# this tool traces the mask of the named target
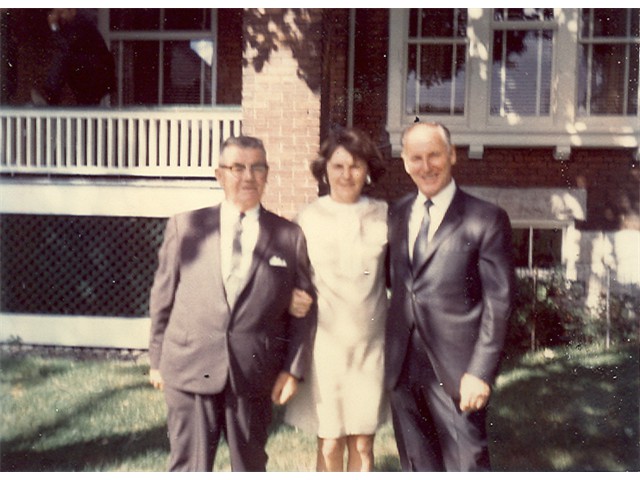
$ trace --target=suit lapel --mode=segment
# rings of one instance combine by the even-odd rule
[[[219,308],[219,302],[227,303],[221,269],[221,256],[220,233],[221,224],[220,211],[220,206],[215,206],[196,211],[190,218],[187,235],[183,240],[183,250],[182,254],[184,262],[192,263],[196,255],[202,259],[197,264],[202,285],[210,285],[214,293],[205,297],[207,302],[211,302],[210,309]]]
[[[264,208],[260,207],[259,228],[260,228],[257,242],[254,250],[252,262],[247,278],[248,280],[252,279],[255,274],[258,267],[268,261],[267,254],[268,248],[271,242],[273,227],[269,213]]]
[[[429,262],[432,257],[444,240],[447,239],[460,224],[463,217],[464,201],[462,193],[458,188],[454,197],[440,225],[428,245],[425,260],[422,265],[418,266],[413,273],[414,277],[418,276]]]
[[[398,272],[399,278],[403,279],[408,289],[411,290],[412,269],[408,245],[408,227],[411,209],[416,197],[417,193],[416,194],[408,198],[403,206],[398,209],[398,216],[393,227],[397,229],[398,233],[399,257],[401,261],[393,267],[401,270]]]
[[[214,292],[224,292],[224,282],[222,277],[221,264],[221,247],[220,243],[221,235],[221,214],[220,206],[216,206],[204,217],[203,222],[207,240],[207,244],[204,250],[205,254],[210,255],[210,259],[205,263],[211,266],[212,271],[213,289]]]

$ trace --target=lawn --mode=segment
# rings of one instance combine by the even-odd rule
[[[164,471],[168,450],[165,426],[165,408],[162,395],[147,384],[148,364],[144,356],[131,358],[74,358],[70,356],[46,356],[33,352],[10,353],[5,347],[0,353],[0,471],[83,471],[87,472],[142,471]],[[637,346],[607,350],[593,347],[578,349],[558,348],[507,360],[498,381],[489,419],[493,468],[498,471],[640,471],[639,415],[640,370]],[[282,424],[282,409],[277,409],[268,445],[270,471],[312,471],[315,463],[315,439]],[[399,464],[391,426],[387,425],[378,434],[375,447],[377,471],[399,471]],[[215,470],[229,471],[228,453],[224,443],[218,453]]]

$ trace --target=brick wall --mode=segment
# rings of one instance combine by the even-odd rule
[[[458,148],[457,161],[452,173],[460,186],[486,186],[510,188],[548,187],[569,188],[585,188],[587,192],[587,220],[578,225],[582,230],[615,230],[623,228],[640,229],[640,168],[633,160],[634,151],[622,149],[574,149],[569,161],[558,161],[553,158],[551,149],[485,149],[483,160],[468,159],[466,148]],[[415,188],[405,171],[401,159],[390,159],[387,173],[378,187],[376,195],[389,199],[395,199]]]
[[[464,152],[460,152],[454,173],[460,185],[479,185],[520,188],[535,187],[556,187],[569,188],[578,187],[587,189],[587,220],[579,226],[584,229],[600,229],[609,230],[623,228],[624,217],[639,214],[640,173],[637,166],[633,166],[633,154],[632,150],[616,149],[574,149],[569,160],[560,162],[553,158],[551,149],[486,149],[483,160],[469,160]]]
[[[317,185],[309,170],[309,163],[315,156],[319,147],[322,17],[322,12],[317,9],[288,10],[284,9],[246,9],[244,19],[244,57],[245,65],[243,71],[243,133],[260,137],[264,141],[270,166],[269,181],[263,202],[266,207],[288,218],[292,218],[305,205],[317,198]]]

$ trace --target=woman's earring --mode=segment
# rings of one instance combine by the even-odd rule
[[[371,185],[372,181],[372,180],[369,174],[367,174],[365,183],[368,185]]]
[[[328,180],[326,175],[325,173],[322,177],[322,181],[323,183],[328,185]]]

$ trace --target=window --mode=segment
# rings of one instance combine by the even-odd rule
[[[513,228],[513,240],[515,259],[515,266],[523,268],[554,268],[562,265],[562,241],[563,233],[561,229],[539,229],[531,227],[525,228]]]
[[[434,113],[452,115],[463,114],[465,97],[466,35],[467,13],[466,9],[410,9],[409,19],[408,51],[406,85],[406,113],[416,115]]]
[[[625,148],[637,150],[640,136],[638,118],[640,43],[640,9],[515,8],[423,9],[393,8],[389,10],[389,39],[387,131],[394,156],[400,155],[402,130],[418,117],[444,123],[449,127],[456,145],[469,148],[469,158],[483,158],[485,146],[553,148],[553,156],[559,160],[568,159],[573,147],[592,148]]]
[[[214,20],[211,9],[111,9],[109,22],[111,45],[118,69],[118,88],[115,100],[116,105],[211,105],[215,103],[214,87],[215,67]]]
[[[490,112],[494,116],[505,116],[509,114],[516,114],[522,116],[542,116],[550,114],[554,15],[553,9],[504,9],[494,9],[494,24]]]
[[[583,9],[581,13],[581,22],[579,38],[579,55],[578,106],[580,115],[638,115],[640,43],[640,9]]]

